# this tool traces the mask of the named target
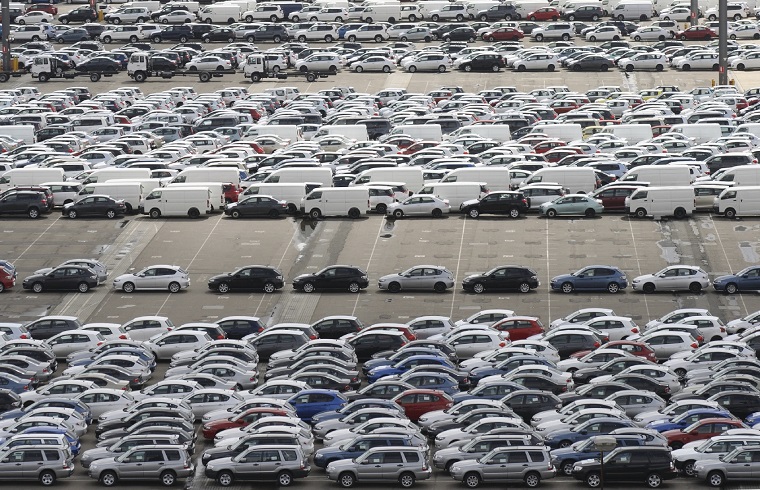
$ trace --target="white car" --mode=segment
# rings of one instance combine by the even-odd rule
[[[132,319],[122,325],[123,328],[131,340],[138,341],[146,341],[155,336],[169,332],[174,328],[174,324],[167,317],[159,316],[145,316]]]
[[[746,53],[734,60],[730,64],[730,68],[741,71],[746,70],[752,70],[760,68],[760,50],[755,52],[750,52]]]
[[[43,11],[32,11],[17,17],[15,23],[22,25],[28,24],[31,25],[43,23],[53,23],[54,19],[53,15]]]
[[[431,216],[435,218],[439,218],[450,212],[450,206],[448,200],[444,200],[431,195],[419,195],[410,197],[400,202],[394,203],[388,206],[386,211],[387,215],[398,219],[407,216]]]
[[[203,388],[199,383],[193,381],[177,380],[163,380],[140,390],[136,392],[134,391],[130,392],[135,401],[139,401],[149,397],[158,396],[166,398],[174,398],[181,399],[186,397],[192,393]]]
[[[677,467],[681,467],[683,471],[687,476],[696,477],[697,473],[694,466],[698,462],[713,462],[726,455],[736,449],[747,446],[751,447],[756,446],[760,446],[760,434],[757,435],[726,435],[714,436],[707,440],[701,440],[695,441],[695,445],[689,444],[680,449],[675,449],[671,453],[674,463]]]
[[[564,324],[573,323],[584,323],[594,318],[604,316],[616,316],[613,310],[605,308],[584,308],[576,311],[564,317],[552,321],[549,328],[552,329]]]
[[[666,406],[667,403],[660,397],[651,391],[639,390],[623,390],[610,395],[605,399],[608,401],[613,401],[622,408],[627,417],[631,417],[643,412],[654,410],[658,410]]]
[[[624,411],[618,408],[587,408],[558,419],[544,421],[534,426],[536,432],[548,432],[556,430],[567,430],[574,426],[595,418],[609,417],[621,419],[627,418]]]
[[[572,357],[567,359],[562,360],[556,364],[557,369],[571,373],[580,369],[596,367],[600,366],[614,359],[625,357],[632,357],[634,355],[619,349],[611,349],[599,348],[579,358]]]
[[[737,21],[745,17],[749,17],[751,13],[747,3],[728,3],[727,8],[728,18]],[[719,16],[719,11],[717,6],[707,9],[704,13],[705,18],[711,21],[716,21]]]
[[[305,30],[298,30],[293,37],[297,39],[301,43],[309,41],[319,41],[332,42],[340,37],[339,36],[336,26],[331,24],[316,24]]]
[[[660,20],[673,20],[677,22],[689,22],[691,18],[691,9],[688,7],[677,7],[670,9],[666,12],[662,12],[660,16]]]
[[[458,22],[462,22],[469,17],[467,10],[467,5],[463,4],[453,4],[445,5],[440,9],[431,10],[427,16],[434,22],[438,22],[441,20],[455,20]]]
[[[287,427],[296,427],[306,429],[311,433],[310,426],[296,417],[280,416],[269,416],[258,420],[242,428],[238,428],[228,429],[221,431],[215,436],[214,445],[218,447],[221,441],[232,439],[239,439],[247,434],[256,432],[260,427],[267,426],[279,425]],[[413,425],[409,420],[407,425]],[[374,420],[385,420],[384,418]]]
[[[622,69],[628,72],[639,70],[649,70],[662,71],[668,64],[668,60],[665,54],[658,52],[645,52],[636,54],[629,58],[623,58],[617,61],[617,65]]]
[[[704,349],[700,348],[690,355],[686,357],[672,358],[662,364],[667,367],[682,378],[686,376],[687,372],[694,371],[705,371],[727,359],[735,359],[737,355],[732,349],[716,348]]]
[[[74,398],[87,405],[91,412],[94,421],[103,414],[109,411],[124,409],[134,404],[135,400],[132,396],[132,392],[118,389],[100,388],[96,388],[85,391]]]
[[[674,63],[673,67],[680,70],[687,71],[694,69],[717,71],[719,64],[718,54],[716,52],[708,51],[697,51],[690,54],[683,58],[680,58]]]
[[[533,351],[538,355],[556,364],[556,363],[560,361],[560,355],[557,349],[550,343],[542,340],[534,339],[526,339],[522,340],[514,341],[511,344],[512,347],[518,347],[528,349]]]
[[[294,408],[285,400],[261,397],[259,398],[243,400],[233,407],[223,408],[217,410],[213,410],[203,415],[202,420],[203,424],[214,420],[219,420],[228,418],[252,408],[279,408],[295,416]]]
[[[661,27],[653,26],[649,26],[645,27],[641,27],[629,35],[634,41],[663,41],[672,37],[671,32],[668,30]]]
[[[129,336],[119,323],[91,323],[83,326],[78,330],[93,331],[98,332],[106,341],[115,340],[129,340]]]
[[[182,24],[192,22],[195,20],[195,15],[190,12],[186,10],[174,10],[165,15],[161,15],[158,20],[162,24]]]
[[[571,23],[561,23],[552,23],[545,27],[537,28],[531,31],[530,38],[540,42],[544,40],[555,40],[560,39],[566,41],[574,37],[576,31]]]
[[[418,420],[418,425],[424,428],[429,427],[435,423],[442,420],[453,420],[459,416],[470,412],[470,411],[482,408],[493,408],[507,411],[509,408],[499,400],[483,399],[479,398],[464,400],[447,409],[428,412],[420,416]]]
[[[389,73],[395,69],[395,62],[392,60],[382,56],[369,56],[363,60],[354,62],[351,66],[351,68],[354,72],[359,73],[366,71],[381,71],[387,73]]]
[[[145,268],[138,272],[130,274],[124,274],[115,278],[113,282],[113,288],[130,294],[136,290],[168,290],[169,292],[176,293],[189,287],[190,281],[188,273],[178,266],[170,265],[153,265]]]
[[[348,10],[343,7],[325,7],[314,13],[309,14],[309,21],[315,22],[331,22],[342,23],[349,18]]]
[[[701,408],[721,409],[720,405],[716,402],[694,398],[692,399],[679,400],[659,409],[640,413],[632,419],[637,426],[644,427],[651,422],[657,420],[668,419],[682,414],[690,410]]]
[[[728,334],[733,335],[739,334],[760,324],[760,309],[742,318],[729,321],[726,325],[727,331]]]
[[[343,63],[342,59],[338,54],[329,52],[318,52],[310,55],[303,59],[297,61],[295,65],[295,69],[302,72],[310,71],[333,72],[337,72],[342,67]]]
[[[357,29],[346,31],[343,38],[351,42],[374,40],[376,42],[381,42],[389,39],[386,27],[381,24],[364,24]]]
[[[99,34],[99,38],[104,44],[109,44],[114,41],[123,41],[136,42],[143,39],[147,39],[145,33],[137,26],[118,26],[113,28],[105,30]]]
[[[80,266],[89,268],[96,272],[98,276],[98,280],[102,283],[107,279],[108,275],[107,267],[99,261],[92,259],[69,259],[56,267],[62,267],[70,265]],[[43,268],[34,272],[34,274],[46,274],[52,271],[54,268]]]
[[[436,435],[434,442],[436,450],[456,445],[456,443],[469,441],[476,436],[490,431],[494,429],[505,428],[527,428],[527,424],[524,423],[522,419],[513,417],[486,417],[466,427],[446,430]]]
[[[192,330],[183,330],[181,331],[173,331],[159,336],[143,343],[144,346],[153,352],[157,359],[169,359],[175,354],[184,350],[193,350],[213,340],[205,332]]]
[[[214,410],[224,409],[234,407],[244,400],[236,391],[226,389],[214,388],[204,388],[195,391],[181,400],[190,406],[196,420],[202,419],[205,414]]]
[[[447,342],[455,349],[457,356],[461,359],[472,357],[479,352],[504,347],[508,344],[501,333],[493,330],[464,330],[448,338]]]
[[[470,316],[465,319],[456,321],[454,326],[469,325],[484,325],[489,326],[507,317],[515,316],[514,310],[502,309],[491,309],[489,310],[482,310]]]
[[[655,353],[657,360],[667,360],[673,354],[680,352],[692,352],[700,346],[695,339],[687,332],[663,330],[665,331],[658,331],[642,336],[639,341],[646,343],[650,346]]]
[[[403,42],[412,41],[419,41],[430,42],[434,37],[434,36],[430,28],[426,27],[413,27],[403,31],[399,33],[399,40]]]
[[[533,53],[517,61],[513,65],[513,69],[517,71],[538,70],[553,72],[560,63],[556,54],[549,53]]]
[[[75,398],[80,394],[90,389],[99,388],[94,382],[90,381],[70,379],[61,379],[40,387],[33,391],[28,391],[20,394],[22,405],[24,406],[46,398],[52,397]]]
[[[716,316],[694,316],[681,320],[672,326],[685,325],[694,325],[703,333],[706,342],[723,340],[726,335],[726,328],[721,319]]]
[[[621,32],[617,27],[613,26],[602,26],[595,29],[585,34],[586,40],[593,42],[600,41],[621,40]]]
[[[649,321],[645,326],[645,331],[663,324],[668,324],[677,323],[686,318],[693,316],[710,316],[709,310],[701,308],[682,308],[670,312],[657,319]]]
[[[187,70],[192,71],[220,71],[233,69],[230,60],[211,54],[205,54],[191,60],[185,65]]]
[[[431,53],[423,53],[402,61],[401,68],[411,73],[419,71],[436,71],[440,73],[446,72],[452,65],[452,60],[450,55],[442,52],[435,52]]]
[[[698,293],[710,286],[711,282],[707,273],[698,266],[674,265],[665,268],[656,273],[639,276],[633,279],[631,286],[634,291],[642,291],[645,293],[652,293],[656,291],[689,291],[693,293]]]
[[[70,354],[77,351],[84,351],[95,347],[106,340],[98,331],[75,329],[77,330],[68,330],[55,335],[45,341],[52,349],[57,359],[64,358]]]
[[[752,39],[756,40],[760,39],[760,28],[755,24],[741,24],[732,30],[728,37],[733,40],[738,39]]]
[[[616,375],[605,375],[596,377],[591,379],[590,384],[593,384],[608,381],[615,376],[626,374],[640,374],[668,385],[671,394],[677,394],[682,388],[679,376],[672,371],[666,366],[650,364],[633,365],[628,367]]]
[[[623,340],[629,336],[641,332],[641,328],[636,324],[632,318],[620,316],[602,316],[593,319],[583,323],[583,324],[606,333],[610,341],[614,341]]]
[[[539,412],[530,419],[530,424],[535,427],[543,423],[561,419],[588,409],[619,409],[620,407],[614,402],[606,400],[589,398],[574,401],[557,410],[550,410]]]

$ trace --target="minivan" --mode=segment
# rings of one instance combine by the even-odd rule
[[[737,216],[760,215],[760,186],[738,186],[736,187],[729,187],[721,192],[715,201],[714,210],[731,220]]]

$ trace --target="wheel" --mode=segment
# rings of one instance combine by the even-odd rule
[[[555,65],[551,64],[549,65],[548,65],[547,69],[549,72],[553,72],[555,69],[556,68]]]
[[[485,290],[485,288],[483,284],[478,282],[473,285],[473,292],[477,294],[482,294]]]
[[[85,293],[89,291],[89,285],[85,282],[81,282],[78,286],[78,291],[82,293]]]
[[[253,73],[252,72],[251,77],[252,82],[256,83],[260,81],[261,79],[261,75],[258,73]]]
[[[111,219],[115,218],[116,216],[116,212],[113,210],[110,209],[106,211],[106,218]]]
[[[150,211],[149,216],[154,219],[160,218],[161,214],[160,210],[154,208]]]
[[[649,294],[653,293],[656,289],[655,285],[652,283],[647,283],[643,285],[642,289],[644,293]]]
[[[411,22],[416,22],[417,18],[415,17],[417,16],[413,14],[409,16],[408,20]]]
[[[681,35],[680,38],[680,40],[684,41],[687,40],[687,36],[685,35]]]
[[[745,65],[742,63],[738,63],[737,66],[737,70],[741,71],[745,70]]]
[[[273,219],[275,219],[279,217],[279,212],[275,209],[273,209],[269,211],[268,216]]]
[[[662,479],[658,474],[654,473],[648,475],[646,479],[647,486],[650,488],[659,488],[662,484]]]
[[[530,472],[532,473],[529,473],[525,476],[524,481],[527,487],[531,488],[535,488],[539,486],[541,481],[540,475],[534,472]]]
[[[519,218],[520,216],[520,210],[517,208],[511,208],[509,212],[509,217],[515,219]]]
[[[728,283],[725,288],[725,292],[728,294],[734,294],[738,292],[738,286],[734,283]]]
[[[620,288],[618,284],[613,282],[607,285],[607,291],[611,294],[615,294],[619,292]]]
[[[440,73],[444,73],[446,70],[446,66],[444,65],[440,65],[437,70]]]
[[[591,20],[595,22],[599,20],[599,16],[595,14],[594,14],[591,19]]]
[[[528,20],[534,22],[536,21],[536,17],[534,16],[529,16]]]
[[[488,16],[484,14],[479,17],[480,22],[481,21],[484,22],[488,20]]]
[[[191,208],[188,212],[188,216],[192,219],[196,219],[200,217],[200,213],[198,209],[194,208]]]
[[[600,69],[603,73],[604,72],[608,71],[608,65],[604,64],[603,63],[600,67]]]
[[[702,287],[700,283],[694,282],[689,285],[689,291],[693,293],[700,293],[702,289]]]
[[[465,475],[463,480],[465,484],[468,488],[477,488],[481,482],[481,478],[479,474],[472,472],[474,473],[469,473]]]
[[[228,471],[221,471],[217,476],[216,480],[218,484],[224,487],[230,486],[234,482],[234,478],[232,473]]]
[[[64,24],[68,24],[69,22],[68,18],[64,17],[60,19],[59,20]]]
[[[376,206],[376,211],[381,214],[385,215],[387,210],[387,208],[386,204],[382,203],[381,203]]]
[[[723,474],[718,471],[713,471],[708,474],[707,478],[707,482],[710,486],[715,487],[722,487],[725,479]]]
[[[541,42],[543,39],[543,35],[541,34],[537,34],[535,38],[537,42]]]
[[[139,39],[135,36],[131,36],[130,38],[130,42],[132,43],[136,43],[138,40]]]
[[[332,36],[330,35],[326,35],[325,38],[325,42],[331,43],[334,40]]]
[[[118,479],[115,473],[111,471],[105,471],[100,476],[100,483],[104,486],[109,487],[113,486],[117,483]]]
[[[269,282],[268,282],[264,284],[263,291],[268,294],[269,294],[273,293],[276,289],[275,285],[273,283]]]
[[[316,209],[312,209],[309,214],[309,217],[314,220],[319,219],[321,216],[321,212],[319,209],[315,208]]]
[[[523,282],[522,284],[521,282],[518,288],[519,292],[524,293],[529,293],[531,289],[530,285],[527,283]]]
[[[27,211],[27,213],[30,219],[37,219],[39,216],[39,211],[37,208],[33,207]]]
[[[687,214],[685,209],[680,207],[674,211],[674,217],[677,219],[682,219],[686,218]]]
[[[431,16],[431,21],[436,22],[438,22],[439,18],[440,17],[436,14],[435,14]]]
[[[499,65],[495,64],[497,65],[492,65],[492,67],[491,67],[493,72],[498,72],[499,70]]]
[[[240,212],[236,209],[231,212],[231,217],[235,219],[241,218],[240,217]]]
[[[435,218],[441,218],[443,213],[442,212],[440,209],[437,208],[432,211],[432,217]]]
[[[356,41],[356,37],[355,35],[352,35],[348,36],[348,41],[350,42],[354,42]]]
[[[677,369],[673,372],[680,378],[684,378],[686,376],[687,372],[685,369],[681,368]]]
[[[399,478],[399,483],[401,487],[406,488],[410,488],[414,486],[415,482],[415,477],[413,473],[407,473],[402,473]]]
[[[731,219],[735,219],[736,215],[736,212],[734,208],[727,208],[725,212],[725,217]]]
[[[467,72],[471,72],[472,70],[472,66],[468,64],[464,66],[464,71]]]
[[[594,42],[596,41],[596,37],[594,36],[590,36],[589,39],[589,41]]]
[[[696,476],[696,471],[695,473],[694,467],[695,461],[686,461],[683,467],[683,470],[686,475],[692,477]]]
[[[393,216],[396,218],[400,218],[403,217],[403,213],[404,214],[402,210],[401,210],[398,209],[393,212]]]
[[[391,71],[391,67],[387,65],[384,65],[382,71],[385,73],[389,73]]]
[[[575,16],[571,14],[571,15],[568,16],[567,20],[572,22],[573,21],[575,20]]]
[[[275,35],[274,37],[273,35],[273,42],[276,43],[280,43],[282,40],[280,36],[279,35]]]
[[[293,481],[293,477],[291,473],[288,471],[282,471],[278,476],[278,482],[281,487],[286,487],[291,485]]]
[[[446,290],[446,286],[444,283],[440,282],[439,282],[435,284],[433,288],[436,293],[444,293]]]
[[[230,291],[230,287],[228,283],[224,282],[221,282],[217,287],[217,291],[220,293],[224,294],[229,292]]]
[[[175,484],[177,479],[175,473],[172,471],[164,471],[160,476],[160,480],[163,486],[168,486],[166,487],[172,486]]]
[[[75,210],[70,210],[68,213],[68,217],[71,219],[76,219],[77,217],[77,211]]]
[[[560,463],[560,468],[562,472],[565,476],[572,476],[573,467],[575,463],[574,461],[564,461]]]
[[[47,470],[40,473],[39,478],[39,482],[44,486],[50,486],[56,483],[56,476],[54,472]]]
[[[355,482],[355,477],[350,473],[344,473],[340,475],[339,476],[338,481],[341,487],[345,488],[349,488],[353,486]]]
[[[102,40],[105,44],[109,44],[113,41],[112,40],[110,36],[104,36],[102,39]]]
[[[561,285],[561,291],[566,294],[572,293],[574,289],[574,288],[573,284],[569,282],[566,282]],[[567,442],[568,441],[563,441],[563,443]],[[560,446],[563,447],[567,447],[565,446]]]
[[[361,213],[359,209],[357,208],[351,208],[348,213],[349,218],[354,219],[358,219],[361,217]]]
[[[64,39],[61,37],[57,38],[56,40],[59,44],[63,44],[64,43]]]
[[[375,42],[379,43],[383,41],[383,39],[381,35],[376,35],[374,39],[375,41]]]
[[[565,41],[569,41],[570,37],[570,35],[568,34],[563,34],[562,36],[562,40]]]
[[[596,488],[600,486],[601,482],[601,478],[599,473],[595,472],[592,472],[586,475],[586,482],[588,486],[592,488]]]
[[[99,81],[101,76],[97,73],[94,73],[90,75],[90,80],[93,82],[97,82]]]
[[[618,15],[617,20],[622,22],[623,20],[624,22],[625,18],[623,14],[619,14],[621,15]]]
[[[456,17],[456,21],[458,22],[462,22],[464,19],[463,15],[462,14],[458,14]]]
[[[171,282],[168,287],[169,292],[174,293],[175,293],[179,292],[181,288],[179,283],[175,282]]]
[[[401,287],[399,283],[397,282],[393,282],[388,285],[388,291],[394,293],[398,293],[401,289]]]
[[[303,292],[307,293],[311,293],[314,292],[315,288],[315,287],[313,284],[313,283],[308,282],[303,285]]]
[[[587,209],[584,214],[586,218],[594,218],[596,213],[594,209]]]
[[[557,215],[557,211],[554,209],[548,209],[546,213],[547,217],[552,218],[556,217]]]
[[[655,69],[658,73],[659,72],[663,71],[664,67],[662,66],[664,65],[658,64]]]

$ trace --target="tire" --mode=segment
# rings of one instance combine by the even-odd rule
[[[734,283],[728,283],[725,288],[725,292],[728,294],[734,294],[738,292],[738,286]]]
[[[520,72],[525,72],[526,70],[526,69],[525,65],[518,65],[517,67],[517,71]]]
[[[375,208],[378,213],[385,215],[387,211],[387,207],[384,203],[380,203]]]
[[[446,72],[446,66],[444,65],[440,65],[437,70],[439,73],[443,73]]]
[[[339,475],[338,480],[339,485],[344,488],[350,488],[354,486],[355,482],[355,478],[353,474],[346,472]]]
[[[594,218],[596,213],[594,209],[587,209],[584,214],[586,218]]]
[[[534,16],[530,16],[528,19],[529,21],[536,22],[536,17]]]
[[[472,66],[468,64],[464,66],[464,71],[467,72],[471,72],[472,70]]]
[[[634,65],[628,64],[630,65],[626,65],[625,70],[627,72],[633,72],[635,68]]]
[[[646,218],[647,214],[646,210],[643,208],[638,208],[635,212],[635,217],[641,219]]]
[[[399,283],[397,282],[393,282],[388,285],[388,291],[392,293],[397,293],[401,291],[401,287]]]
[[[331,35],[327,35],[326,37],[325,35],[325,42],[329,43],[333,42],[334,39],[333,38]]]
[[[481,478],[479,474],[472,472],[464,475],[463,482],[467,488],[477,488],[481,483]]]
[[[650,294],[655,292],[656,288],[654,284],[652,283],[647,283],[642,286],[642,291],[647,294]]]
[[[718,471],[711,471],[707,476],[706,482],[712,487],[722,487],[725,481],[725,478],[722,472]]]
[[[653,473],[648,475],[646,479],[646,483],[649,488],[659,488],[662,484],[663,481],[661,476],[655,473]]]
[[[569,34],[563,34],[562,36],[562,40],[565,41],[569,41],[570,37]]]
[[[598,488],[601,484],[601,478],[599,473],[595,472],[591,472],[586,475],[585,481],[586,479],[586,484],[591,488]]]
[[[528,488],[535,488],[539,486],[541,482],[541,478],[539,474],[534,472],[530,472],[525,476],[524,481]]]
[[[696,471],[695,473],[694,467],[695,461],[694,461],[688,460],[690,461],[686,461],[683,467],[683,471],[687,476],[694,477],[696,476]]]
[[[537,34],[535,38],[537,42],[541,42],[543,39],[543,35],[541,34]]]
[[[674,211],[674,217],[679,220],[682,219],[686,218],[687,214],[685,209],[680,207]]]
[[[41,472],[38,478],[39,481],[42,486],[53,486],[56,482],[56,476],[54,472],[47,470],[42,472]]]
[[[235,219],[241,218],[240,217],[240,212],[237,210],[233,210],[231,213],[231,217]]]
[[[76,219],[78,214],[76,210],[70,210],[68,213],[68,217],[71,219]]]
[[[566,476],[572,476],[572,470],[575,463],[574,461],[569,460],[567,461],[562,461],[559,466],[562,473]]]
[[[350,42],[354,42],[356,41],[356,37],[355,35],[352,35],[348,36],[348,41]]]
[[[263,287],[263,291],[268,294],[274,293],[276,290],[276,288],[274,284],[270,282],[266,282]]]
[[[573,15],[569,15],[567,19],[567,20],[571,22],[575,20],[575,16]]]
[[[94,73],[90,75],[90,80],[93,82],[98,82],[100,79],[100,74],[96,73]]]
[[[498,72],[500,68],[499,69],[499,65],[494,65],[490,68],[492,68],[492,72]]]
[[[736,212],[734,208],[727,208],[724,214],[726,218],[731,219],[735,219],[736,217]]]
[[[179,283],[175,282],[171,282],[168,287],[169,292],[172,293],[176,293],[180,291],[181,289],[181,287]]]
[[[398,209],[393,212],[393,216],[398,219],[403,217],[404,214],[402,210],[398,210]]]
[[[114,219],[117,216],[115,211],[111,209],[110,209],[106,211],[106,218],[110,219]]]
[[[589,39],[589,41],[594,42],[596,42],[596,37],[594,36],[590,36]]]
[[[280,487],[287,487],[293,484],[293,478],[292,474],[288,471],[281,471],[278,476],[278,480],[277,480]]]
[[[432,211],[432,217],[437,219],[442,217],[443,214],[441,210],[437,208]]]
[[[268,216],[270,218],[275,219],[279,217],[279,212],[275,209],[273,209],[269,211]]]
[[[734,40],[736,40],[736,36],[735,34],[731,34],[729,37],[729,39]]]
[[[440,282],[439,282],[435,284],[433,288],[436,293],[443,293],[446,291],[446,287],[444,283]]]
[[[485,22],[488,20],[488,16],[484,14],[479,17],[479,19],[480,21]]]
[[[619,16],[618,14],[617,20],[622,22],[622,21],[626,20],[625,19],[624,15],[620,14]]]
[[[161,213],[159,209],[158,209],[155,208],[150,211],[149,216],[154,219],[156,219],[160,217],[161,215]]]
[[[313,208],[309,213],[309,217],[314,220],[321,218],[322,215],[320,210],[316,208]]]
[[[600,67],[600,71],[603,72],[609,71],[607,70],[609,69],[608,65],[604,64],[603,63]]]
[[[511,208],[509,212],[509,217],[513,219],[516,219],[520,217],[520,210],[517,208]]]
[[[736,68],[740,71],[744,71],[745,69],[745,65],[742,63],[738,63]]]
[[[63,44],[64,43],[64,39],[62,37],[58,37],[56,41],[60,44]]]
[[[610,283],[609,283],[607,287],[607,291],[611,294],[615,294],[619,292],[620,288],[618,284],[614,282]]]
[[[407,71],[410,73],[414,73],[418,70],[417,69],[415,65],[411,65],[407,67]]]
[[[573,292],[574,288],[573,284],[569,282],[566,282],[561,285],[561,291],[566,294],[569,294]],[[559,446],[562,447],[567,447],[565,446]],[[562,441],[564,442],[562,443],[566,442],[568,441]]]
[[[102,39],[102,40],[105,44],[109,44],[113,41],[112,40],[110,36],[104,36]]]
[[[479,282],[474,284],[472,289],[475,294],[482,294],[485,290],[485,288],[483,284]]]
[[[50,78],[50,75],[47,73],[40,73],[38,76],[39,81],[45,83],[43,82],[47,82]]]
[[[310,83],[316,81],[317,77],[316,75],[311,73],[307,73],[306,77],[306,81]]]
[[[432,16],[431,17],[431,21],[434,22],[438,22],[439,18],[440,17],[436,14]]]
[[[383,39],[381,35],[378,35],[374,37],[375,42],[379,43],[383,41]]]
[[[283,40],[282,39],[279,35],[275,35],[274,37],[273,35],[273,42],[275,43],[279,43]]]
[[[689,285],[689,291],[696,294],[700,293],[702,291],[702,287],[699,283],[695,282]]]
[[[114,472],[110,471],[106,471],[101,474],[99,479],[101,484],[106,487],[110,487],[114,486],[118,482],[118,478]]]
[[[384,67],[383,65],[383,70],[381,70],[385,73],[390,73],[391,69],[390,66],[386,65]]]
[[[546,214],[548,218],[553,218],[557,216],[557,211],[554,209],[549,209]]]
[[[659,72],[663,71],[664,67],[662,66],[664,65],[658,64],[655,69],[658,73]]]
[[[402,488],[410,488],[414,486],[415,482],[415,478],[414,474],[409,472],[405,472],[400,475],[398,482]]]
[[[591,19],[591,20],[595,22],[599,20],[599,16],[595,14],[594,14]]]
[[[168,487],[172,486],[176,483],[177,479],[176,474],[172,471],[164,471],[160,476],[160,481],[163,486]]]
[[[357,208],[351,208],[348,213],[348,217],[351,219],[358,219],[361,217],[361,213],[359,209]]]
[[[217,476],[216,480],[219,485],[225,487],[231,486],[234,482],[234,477],[232,473],[228,471],[221,471]]]
[[[687,40],[687,36],[685,35],[681,35],[680,38],[680,40],[684,41]]]
[[[200,217],[200,212],[199,210],[195,208],[191,208],[188,212],[188,216],[192,219],[196,219]]]
[[[712,71],[719,71],[719,67],[720,68],[718,64],[714,64],[712,67]]]
[[[550,72],[554,72],[556,67],[552,64],[550,64],[549,66],[548,64],[547,70]]]
[[[526,294],[530,292],[531,288],[529,284],[524,282],[519,284],[518,291],[521,293]]]
[[[31,207],[27,212],[29,218],[32,219],[36,219],[40,216],[39,211],[36,207]]]
[[[226,294],[230,291],[230,287],[228,283],[225,282],[221,282],[217,287],[217,291],[222,294]]]
[[[90,288],[88,284],[85,282],[80,282],[77,288],[80,293],[86,293],[88,292]]]
[[[0,293],[1,293],[5,290],[5,286],[1,283],[0,284]]]

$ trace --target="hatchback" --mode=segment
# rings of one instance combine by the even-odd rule
[[[378,281],[378,287],[382,290],[387,290],[391,292],[398,292],[402,290],[431,290],[441,293],[454,286],[454,278],[452,273],[444,267],[431,265],[422,265],[413,267],[401,273],[382,276]]]
[[[594,290],[601,291],[605,290],[614,294],[627,287],[628,283],[625,273],[617,267],[601,265],[591,265],[583,268],[571,274],[567,274],[553,277],[550,282],[551,289],[554,291],[561,291],[564,293],[571,293],[577,290]]]
[[[120,275],[113,280],[113,289],[120,289],[126,293],[131,293],[137,290],[167,290],[172,293],[176,293],[189,287],[190,281],[188,273],[178,266],[170,265],[157,265],[147,267],[140,271],[135,273]]]

